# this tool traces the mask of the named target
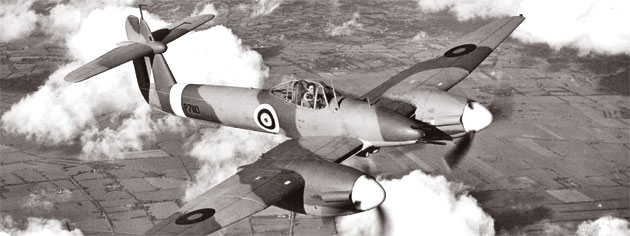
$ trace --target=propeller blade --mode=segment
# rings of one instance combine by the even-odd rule
[[[509,117],[512,117],[515,109],[515,105],[513,99],[513,97],[501,97],[501,101],[493,101],[488,108],[488,110],[492,113],[493,117],[493,122],[499,122],[509,120]]]
[[[456,144],[455,148],[450,151],[444,158],[445,163],[448,170],[450,171],[457,166],[466,155],[472,145],[475,134],[475,132],[470,132],[469,134],[462,137]]]
[[[375,210],[377,214],[377,218],[379,226],[380,232],[378,235],[389,235],[389,221],[387,215],[384,210],[383,207],[383,205],[381,205],[374,209]]]
[[[417,121],[417,126],[413,126],[410,128],[414,129],[421,130],[424,132],[425,136],[420,140],[419,141],[429,142],[443,140],[453,140],[453,138],[438,128],[436,126],[419,121]]]

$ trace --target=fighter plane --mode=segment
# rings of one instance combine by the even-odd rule
[[[141,17],[129,16],[125,23],[128,41],[119,43],[118,47],[69,73],[64,79],[69,82],[79,82],[130,61],[133,63],[140,92],[146,101],[153,109],[183,117],[203,120],[237,128],[283,135],[290,139],[263,154],[257,161],[239,168],[237,173],[213,187],[147,231],[145,235],[195,235],[212,233],[268,207],[273,206],[299,213],[320,216],[335,216],[352,214],[376,208],[385,200],[386,194],[381,185],[368,174],[340,163],[353,155],[367,156],[382,147],[414,144],[418,143],[439,144],[458,138],[466,140],[460,149],[467,149],[473,135],[492,123],[492,114],[480,103],[447,92],[467,76],[525,19],[522,15],[496,20],[465,36],[434,59],[420,62],[388,79],[361,96],[343,95],[349,88],[336,89],[325,82],[300,79],[282,83],[270,89],[259,89],[210,85],[177,83],[163,55],[169,43],[213,19],[215,15],[201,15],[188,18],[152,32],[143,18],[141,9]],[[456,156],[445,161],[450,165],[455,165],[460,157]]]

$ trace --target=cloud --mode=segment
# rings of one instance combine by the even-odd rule
[[[256,0],[257,3],[252,7],[252,12],[251,16],[254,17],[260,16],[267,15],[274,11],[283,1],[284,0]]]
[[[0,31],[3,32],[0,36],[0,42],[7,42],[29,36],[31,33],[39,29],[51,35],[63,38],[64,36],[77,30],[81,24],[82,19],[93,10],[107,6],[126,6],[132,4],[135,0],[78,0],[65,3],[59,3],[50,9],[47,15],[37,14],[32,8],[34,0],[19,0],[13,3],[4,2],[0,3]]]
[[[28,95],[10,108],[2,117],[2,125],[6,130],[16,133],[23,134],[44,144],[53,145],[73,143],[83,135],[83,131],[96,125],[98,116],[111,114],[115,117],[131,112],[144,103],[138,91],[136,83],[129,66],[122,66],[93,79],[82,83],[71,84],[63,81],[63,77],[73,69],[99,56],[114,47],[115,43],[126,40],[123,24],[126,15],[134,13],[134,9],[120,6],[109,6],[104,8],[95,9],[82,20],[78,30],[65,36],[70,58],[72,62],[55,71],[38,91]],[[111,24],[111,19],[120,19],[120,24]]]
[[[219,14],[219,11],[215,8],[214,4],[210,3],[211,4],[205,4],[201,10],[200,10],[196,8],[191,15],[194,15],[211,14],[215,15],[215,16]]]
[[[363,24],[358,22],[359,17],[360,19],[360,14],[356,11],[352,16],[352,17],[349,21],[345,22],[341,25],[337,26],[331,25],[326,29],[330,36],[344,36],[353,34],[356,30],[359,30],[363,28]]]
[[[167,116],[157,119],[152,119],[149,107],[144,101],[137,88],[137,83],[130,64],[123,65],[81,83],[71,84],[63,81],[63,77],[73,69],[99,56],[115,47],[116,43],[126,40],[124,26],[126,17],[137,13],[137,9],[115,4],[106,6],[76,5],[59,8],[60,4],[52,9],[79,9],[81,18],[78,27],[59,31],[63,32],[70,58],[72,62],[55,71],[38,91],[28,95],[11,107],[2,117],[2,127],[7,131],[24,135],[45,145],[69,145],[81,143],[85,154],[103,153],[110,156],[116,153],[142,149],[142,143],[153,140],[158,132],[176,131],[185,126],[183,119]],[[169,50],[165,55],[178,82],[228,85],[248,87],[258,87],[262,84],[261,80],[268,76],[268,68],[263,64],[261,55],[242,45],[240,39],[224,26],[217,26],[204,31],[192,32],[170,44]],[[156,29],[168,23],[147,12],[144,17],[152,28]],[[112,124],[106,128],[100,124],[107,116]],[[201,12],[213,11],[211,7],[206,6]]]
[[[55,192],[47,191],[42,189],[38,191],[30,193],[23,205],[25,208],[37,210],[49,210],[54,207],[54,203],[65,202],[69,201],[72,197],[72,192],[66,189],[62,189]]]
[[[477,17],[485,18],[492,17],[518,14],[517,8],[522,4],[523,0],[509,0],[505,1],[497,0],[459,0],[461,1],[453,0],[444,0],[440,1],[436,0],[418,0],[419,6],[423,11],[434,12],[442,11],[446,9],[456,14],[457,18],[462,21]]]
[[[39,194],[35,193],[31,193],[28,198],[26,202],[23,205],[24,207],[29,208],[39,208],[47,210],[49,210],[53,208],[53,203],[47,199],[43,199],[43,197]]]
[[[571,47],[579,49],[581,54],[592,52],[611,54],[630,53],[630,27],[615,27],[622,22],[630,22],[630,2],[625,0],[567,0],[545,1],[501,0],[417,0],[422,11],[433,12],[441,11],[447,9],[455,14],[462,21],[477,17],[486,18],[523,14],[527,18],[511,36],[528,43],[545,43],[554,48]]]
[[[482,235],[494,235],[494,220],[482,210],[475,199],[468,195],[464,185],[447,181],[443,176],[431,176],[418,171],[414,171],[400,179],[388,180],[380,180],[387,194],[386,200],[381,207],[383,217],[379,216],[378,210],[373,210],[361,213],[337,218],[337,228],[340,235]]]
[[[231,29],[221,25],[210,28],[207,30],[195,32],[178,39],[169,45],[169,50],[164,54],[169,61],[176,61],[181,63],[168,63],[179,82],[233,86],[258,88],[262,86],[263,79],[267,77],[269,72],[268,67],[265,66],[261,55],[242,44],[241,39],[234,35]]]
[[[468,187],[460,183],[449,182],[442,176],[431,176],[416,170],[399,179],[387,180],[379,180],[387,195],[385,202],[380,206],[381,212],[377,209],[352,215],[337,217],[337,230],[339,235],[344,236],[411,235],[495,235],[493,218],[485,213],[476,200],[468,194]],[[555,223],[543,223],[543,235],[612,236],[630,235],[630,224],[627,220],[606,216],[593,221],[584,221],[576,228],[576,224],[562,225]],[[527,235],[527,232],[501,232],[500,235]]]
[[[415,35],[412,39],[414,41],[422,41],[429,36],[428,35],[425,31],[421,31]]]
[[[580,236],[615,236],[630,235],[630,222],[624,219],[621,219],[610,216],[605,216],[595,220],[589,220],[581,222],[576,230],[577,223],[572,222],[558,223],[544,223],[543,226],[542,234],[548,236],[563,236],[567,235]],[[502,235],[514,235],[515,233],[502,232]],[[515,235],[528,235],[521,232]]]
[[[627,220],[616,218],[610,216],[606,216],[593,221],[585,221],[579,225],[576,234],[579,236],[619,236],[630,235],[630,224]]]
[[[122,118],[121,123],[110,127],[101,128],[93,126],[88,128],[83,131],[80,137],[82,145],[82,152],[91,156],[100,154],[104,154],[116,157],[123,157],[114,154],[127,151],[136,150],[142,150],[147,140],[156,140],[160,133],[182,131],[196,124],[175,116],[168,115],[158,118],[151,117],[151,112],[149,107],[142,104],[128,117]]]
[[[0,236],[28,236],[45,235],[68,236],[80,236],[84,234],[78,229],[68,229],[65,223],[59,220],[53,219],[44,219],[42,218],[28,217],[25,227],[20,227],[19,223],[13,220],[12,216],[0,213]]]
[[[226,127],[222,127],[217,130],[211,129],[204,129],[198,134],[200,138],[192,138],[189,140],[198,140],[187,145],[192,147],[189,152],[190,155],[198,159],[202,164],[202,166],[195,176],[195,180],[188,184],[183,201],[190,201],[221,181],[236,173],[237,167],[254,162],[262,154],[287,139],[282,136]]]
[[[101,55],[114,47],[118,42],[126,40],[123,22],[127,15],[136,14],[138,9],[127,7],[124,2],[105,6],[81,5],[58,5],[51,10],[51,25],[55,25],[59,37],[64,38],[72,61],[54,72],[39,90],[27,96],[10,108],[2,117],[2,127],[11,132],[21,134],[47,145],[66,145],[80,143],[85,158],[103,157],[95,154],[104,154],[111,157],[121,157],[115,153],[142,149],[148,141],[156,139],[160,132],[181,131],[199,128],[192,122],[170,115],[155,118],[139,93],[131,65],[123,65],[81,83],[68,84],[62,78],[73,69]],[[269,71],[259,54],[242,44],[240,39],[224,26],[216,26],[209,29],[190,33],[171,43],[165,55],[178,82],[260,88]],[[254,161],[261,153],[281,142],[284,138],[272,135],[227,128],[205,129],[197,135],[202,139],[189,139],[190,155],[200,159],[202,167],[188,187],[185,198],[189,199],[205,191],[215,184],[233,174],[238,166]],[[148,12],[144,15],[151,28],[156,29],[168,23]],[[33,196],[31,207],[53,206],[39,195]],[[205,6],[193,14],[218,13],[212,4]],[[66,20],[73,23],[63,24]]]
[[[28,36],[34,31],[37,25],[37,15],[30,7],[33,1],[29,0],[18,0],[18,1],[11,3],[3,1],[0,4],[0,33],[0,42],[6,42]]]

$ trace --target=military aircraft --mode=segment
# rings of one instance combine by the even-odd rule
[[[476,68],[524,19],[522,15],[496,20],[465,36],[435,59],[421,62],[395,75],[363,95],[356,97],[345,95],[323,81],[295,80],[282,83],[270,89],[259,89],[209,85],[177,83],[162,54],[167,50],[167,44],[213,19],[215,15],[202,15],[191,17],[152,32],[142,17],[142,9],[140,19],[129,15],[125,24],[128,41],[122,42],[114,49],[71,72],[64,79],[69,82],[79,82],[130,61],[133,63],[140,92],[153,109],[183,117],[198,119],[238,128],[283,135],[291,138],[265,153],[254,163],[240,167],[237,173],[213,187],[147,231],[146,235],[195,235],[212,233],[268,207],[273,206],[299,213],[320,216],[334,216],[351,214],[377,208],[385,199],[386,193],[380,184],[370,175],[339,163],[353,155],[366,156],[382,147],[421,143],[438,144],[461,137],[465,144],[455,149],[468,149],[473,134],[487,127],[492,121],[492,114],[480,103],[447,92]],[[462,153],[447,158],[447,163],[454,166]]]

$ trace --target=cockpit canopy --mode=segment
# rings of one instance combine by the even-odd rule
[[[329,86],[322,82],[317,82],[305,80],[293,80],[281,84],[275,87],[271,90],[271,94],[284,100],[302,107],[312,109],[323,109],[328,107],[329,102],[333,102],[334,94],[333,89]]]

